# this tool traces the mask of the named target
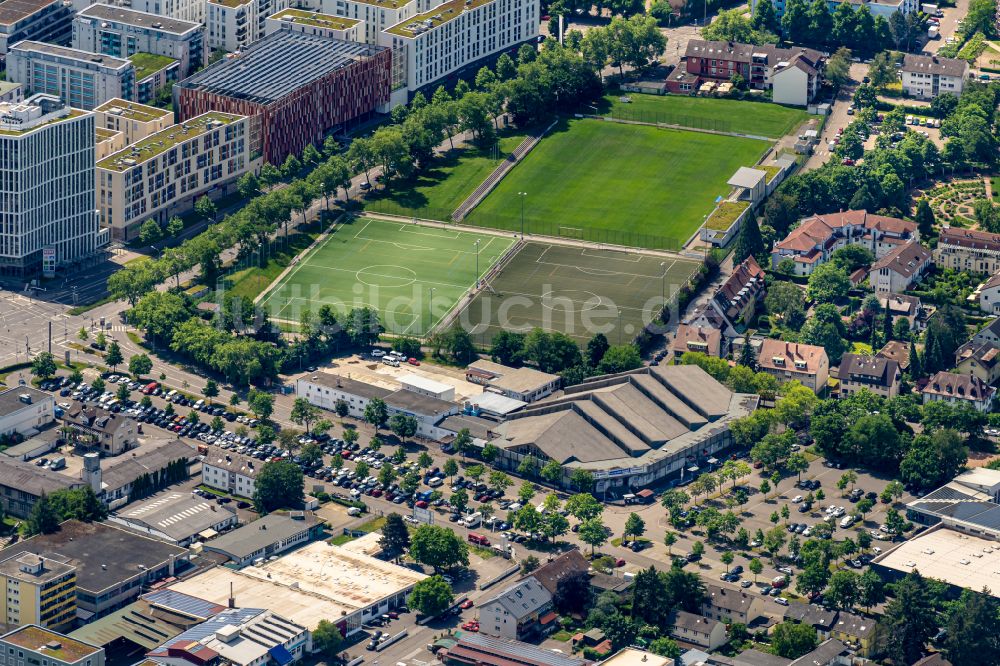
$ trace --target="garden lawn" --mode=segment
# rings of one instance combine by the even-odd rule
[[[690,127],[764,136],[777,139],[793,131],[811,117],[805,110],[771,103],[671,95],[664,96],[627,93],[632,102],[627,103],[620,101],[621,94],[610,94],[605,97],[602,110],[614,117],[650,122],[674,124]]]
[[[519,231],[522,197],[517,193],[524,192],[524,226],[527,233],[572,237],[596,242],[675,250],[690,238],[713,208],[718,197],[728,195],[730,188],[726,183],[740,166],[755,164],[771,144],[760,140],[583,119],[566,120],[560,129],[547,136],[513,169],[466,219],[468,224]]]
[[[405,180],[390,180],[388,190],[373,191],[366,197],[365,210],[418,217],[425,219],[448,220],[454,211],[486,178],[500,162],[492,150],[485,150],[471,146],[456,149],[436,158],[428,168]],[[526,133],[518,131],[501,132],[499,158],[509,155],[525,139]]]

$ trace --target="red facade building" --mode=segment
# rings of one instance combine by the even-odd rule
[[[392,51],[383,47],[288,31],[279,31],[175,85],[174,100],[180,122],[211,110],[251,116],[250,131],[251,150],[272,164],[280,165],[289,154],[299,154],[307,144],[320,142],[327,132],[369,113],[390,100]]]

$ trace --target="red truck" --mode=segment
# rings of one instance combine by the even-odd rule
[[[490,542],[487,537],[479,534],[473,533],[468,534],[468,541],[474,544],[487,547],[490,546]]]

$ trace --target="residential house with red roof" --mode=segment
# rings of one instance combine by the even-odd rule
[[[993,275],[1000,271],[1000,234],[945,226],[941,230],[934,254],[935,263],[939,266],[956,270],[982,274]]]
[[[761,371],[771,374],[781,383],[796,380],[819,394],[826,388],[829,375],[829,360],[825,349],[820,346],[788,342],[768,338],[763,341],[757,361]]]
[[[953,404],[969,404],[979,411],[985,413],[989,412],[997,389],[988,385],[975,375],[964,375],[944,371],[940,371],[930,378],[921,391],[924,404],[936,401],[941,401]]]
[[[789,259],[794,263],[794,275],[809,276],[817,266],[828,261],[836,250],[849,245],[860,245],[870,250],[876,258],[880,259],[897,247],[919,239],[916,222],[872,214],[863,209],[807,217],[772,249],[772,266],[777,267],[784,259]]]

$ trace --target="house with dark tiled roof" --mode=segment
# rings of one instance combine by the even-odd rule
[[[560,582],[581,574],[588,574],[591,565],[578,549],[573,549],[538,568],[530,574],[549,594],[556,596]]]
[[[876,261],[871,267],[869,274],[869,281],[876,294],[898,293],[909,289],[915,284],[919,282],[932,266],[932,253],[917,242],[912,240],[904,245],[898,246]]]
[[[721,331],[725,339],[720,341],[719,356],[727,354],[730,339],[738,336],[737,325],[752,318],[758,305],[765,297],[765,272],[751,255],[734,268],[733,272],[715,292],[709,301],[697,309],[683,322],[693,328],[714,329]],[[699,342],[694,338],[696,331],[686,330],[684,336],[685,343],[689,340]],[[678,332],[678,340],[682,336]],[[679,344],[675,339],[675,347]]]
[[[793,621],[813,627],[821,639],[828,639],[837,619],[837,611],[828,609],[814,604],[802,603],[791,603],[785,609],[784,619]]]
[[[872,214],[864,210],[853,210],[843,212],[818,215],[803,219],[784,239],[775,244],[771,254],[772,267],[777,267],[784,259],[789,259],[794,263],[794,275],[807,276],[819,265],[828,261],[836,250],[849,245],[860,245],[871,251],[878,260],[897,247],[919,238],[916,222]]]
[[[1000,378],[1000,347],[989,342],[978,342],[971,340],[958,348],[955,353],[955,373],[960,374],[971,375],[977,377],[985,383],[993,386]]]
[[[763,602],[758,595],[749,595],[743,591],[706,583],[704,599],[700,611],[703,616],[728,623],[738,623],[746,625],[762,614],[763,610]]]
[[[932,99],[943,93],[949,93],[959,97],[962,93],[969,71],[969,63],[965,60],[934,55],[923,55],[906,53],[900,70],[904,94],[921,99]]]
[[[93,450],[104,456],[116,456],[138,445],[138,429],[134,420],[129,417],[111,412],[101,408],[84,406],[74,402],[72,409],[64,413],[63,420],[69,431],[67,439],[77,447],[86,450]]]
[[[711,650],[718,648],[726,642],[726,626],[723,622],[681,610],[677,610],[672,615],[669,621],[669,630],[671,637],[680,642]]]
[[[485,635],[517,640],[522,640],[539,637],[549,630],[555,628],[556,614],[552,611],[553,597],[534,577],[530,576],[502,589],[492,597],[479,604],[480,632]]]
[[[989,412],[996,392],[995,388],[988,385],[976,376],[964,375],[949,372],[941,371],[929,379],[922,390],[923,404],[935,401],[942,401],[954,404],[969,404],[979,411],[985,413]]]
[[[862,390],[866,390],[886,398],[891,398],[898,395],[902,374],[896,361],[880,356],[865,356],[846,352],[842,357],[838,369],[838,378],[840,382],[840,397],[845,398]]]

